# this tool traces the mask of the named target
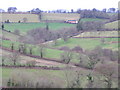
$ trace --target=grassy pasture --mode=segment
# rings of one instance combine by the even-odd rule
[[[19,58],[19,60],[17,60],[17,65],[21,64],[22,65],[27,65],[27,63],[32,62],[30,61],[35,62],[35,65],[38,66],[43,66],[52,67],[50,66],[55,67],[65,67],[66,65],[67,64],[63,64],[52,61],[46,61],[42,59],[33,58],[28,56],[22,55],[20,55]],[[9,65],[13,65],[13,61],[11,61],[9,57],[11,54],[11,52],[4,50],[0,49],[1,52],[0,53],[1,54],[6,57],[3,58],[5,59],[4,64]],[[7,56],[8,56],[8,57],[7,58]]]
[[[44,23],[7,23],[9,24],[4,24],[5,29],[10,31],[13,32],[15,30],[20,30],[21,33],[24,34],[28,31],[33,29],[40,28],[45,28],[46,26],[46,24]],[[65,27],[69,27],[67,28],[71,27],[75,27],[77,25],[73,24],[61,23],[49,23],[49,29],[52,30],[58,30],[64,28]]]
[[[58,59],[59,60],[60,59],[60,55],[63,51],[52,49],[46,48],[45,51],[46,53],[44,57],[54,59]],[[14,46],[15,50],[18,50],[18,47],[20,43],[19,42],[15,42],[4,40],[2,40],[2,46],[8,48],[10,48],[12,43],[14,43]],[[35,55],[39,56],[39,50],[38,46],[33,46],[33,50],[33,55]],[[29,46],[31,46],[33,45],[27,45],[28,49],[27,47],[27,52],[29,52],[29,49],[28,51]]]
[[[3,78],[2,76],[3,80],[3,86],[6,86],[6,81],[9,80],[7,79],[12,77],[17,75],[14,75],[20,72],[24,72],[21,74],[23,74],[23,78],[24,76],[25,78],[24,73],[27,73],[29,78],[29,80],[33,79],[34,80],[38,79],[37,77],[39,77],[39,80],[41,78],[45,78],[49,80],[52,79],[52,81],[58,83],[56,82],[61,82],[61,81],[63,82],[59,84],[61,85],[62,83],[63,87],[66,87],[67,84],[66,79],[65,73],[66,73],[71,76],[68,76],[69,80],[73,80],[75,77],[75,70],[59,70],[61,71],[57,70],[40,70],[36,69],[38,70],[32,69],[15,69],[11,68],[13,69],[9,68],[2,68],[2,74]],[[80,78],[81,82],[82,81],[81,83],[84,88],[87,83],[87,80],[86,75],[90,72],[89,70],[79,69],[81,74],[85,75],[81,77],[83,78]],[[19,77],[16,79],[20,79]],[[30,77],[29,76],[32,76],[32,78]]]
[[[72,20],[71,19],[79,20],[80,16],[80,14],[70,13],[42,13],[42,20],[70,20],[68,19]]]
[[[107,19],[103,19],[95,18],[83,18],[80,20],[84,22],[91,21],[107,21]]]
[[[118,31],[92,31],[90,32],[84,32],[76,36],[73,37],[118,37]]]
[[[23,22],[23,18],[27,18],[26,22],[40,22],[39,17],[38,15],[34,14],[12,14],[6,13],[2,13],[1,15],[0,13],[0,17],[2,17],[2,21],[0,21],[1,22],[6,22],[4,21],[9,20],[11,22],[18,22],[20,20],[22,22]]]
[[[118,38],[106,38],[104,39],[105,41],[104,45],[101,41],[103,39],[99,38],[71,38],[66,42],[62,41],[64,40],[59,40],[57,41],[57,45],[56,45],[52,47],[60,48],[66,46],[70,48],[74,48],[75,46],[79,46],[86,50],[88,49],[91,50],[98,46],[100,46],[104,48],[109,48],[113,50],[118,50],[118,43],[111,43],[114,42],[118,42]]]
[[[94,78],[94,87],[98,87],[100,85],[101,87],[105,87],[102,81],[103,79],[104,81],[105,77],[97,73],[96,71],[88,70],[81,68],[77,69],[79,68],[74,69],[76,68],[72,69],[60,70],[50,70],[34,69],[30,69],[14,68],[2,68],[2,77],[3,81],[2,82],[3,86],[6,86],[8,79],[14,77],[14,81],[15,79],[16,81],[20,79],[25,78],[26,81],[28,78],[29,82],[32,78],[32,81],[36,81],[38,78],[40,81],[40,78],[46,78],[45,80],[47,79],[51,81],[51,78],[53,82],[58,83],[58,81],[60,85],[62,84],[64,88],[67,86],[67,78],[69,78],[69,82],[75,80],[76,76],[76,70],[79,71],[80,75],[80,79],[79,77],[81,87],[84,88],[86,88],[87,83],[88,84],[87,76],[90,72]],[[112,87],[117,87],[117,78],[112,78],[113,81],[111,82],[113,83]],[[67,75],[69,77],[66,77],[66,73]],[[112,63],[114,64],[113,61]],[[18,76],[19,74],[19,78]],[[21,76],[22,74],[22,78]]]
[[[104,28],[109,29],[116,29],[120,28],[120,25],[118,25],[120,21],[120,20],[118,21],[116,21],[108,23],[104,25]]]
[[[18,41],[19,37],[19,36],[5,31],[3,30],[2,32],[0,29],[0,37],[2,37],[8,39],[12,41]]]

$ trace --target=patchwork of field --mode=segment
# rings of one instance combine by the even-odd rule
[[[79,20],[80,16],[80,14],[70,13],[42,13],[42,20],[72,20],[70,19],[75,20]]]
[[[99,57],[101,57],[101,61],[97,62],[94,67],[94,68],[90,69],[89,67],[90,63],[90,59],[87,55],[86,53],[97,48],[101,47],[102,49],[109,49],[114,51],[118,51],[118,44],[120,43],[118,35],[119,31],[92,31],[88,32],[86,31],[78,35],[73,37],[69,37],[65,42],[63,38],[56,39],[56,43],[54,40],[43,43],[41,44],[47,44],[43,48],[43,56],[42,58],[40,57],[41,53],[40,48],[41,50],[40,45],[27,44],[20,42],[19,38],[23,35],[24,36],[27,32],[27,31],[38,28],[44,28],[46,27],[46,23],[5,23],[4,26],[5,30],[0,30],[0,38],[2,43],[0,43],[0,57],[4,56],[4,64],[6,64],[6,66],[0,67],[2,71],[2,86],[4,87],[8,86],[8,83],[10,79],[15,83],[17,82],[21,82],[26,83],[27,86],[29,83],[32,85],[37,83],[42,85],[47,84],[49,85],[51,83],[59,86],[55,86],[56,88],[61,87],[63,88],[68,87],[69,82],[80,81],[80,85],[76,88],[87,88],[90,80],[88,80],[88,75],[90,75],[91,73],[93,80],[94,78],[93,87],[105,87],[105,83],[106,77],[100,72],[95,70],[97,66],[103,64],[106,66],[108,65],[117,67],[117,60],[115,57],[113,61],[111,60],[113,59],[109,59],[109,56],[104,57],[104,55]],[[68,14],[64,13],[41,13],[42,20],[61,20],[74,19],[78,20],[80,16],[79,14],[75,14],[71,13]],[[4,15],[3,20],[7,20],[8,19],[11,21],[18,22],[18,20],[22,20],[27,17],[28,21],[26,22],[40,22],[39,18],[40,17],[33,14],[29,15],[30,14],[19,14],[22,15],[16,14],[11,14],[7,15]],[[74,24],[60,23],[49,23],[49,29],[53,31],[60,30],[64,28],[76,27],[76,25]],[[63,54],[68,53],[70,52],[69,51],[62,49],[66,47],[71,50],[72,57],[69,63],[66,64],[62,58],[67,56],[63,56]],[[115,72],[112,77],[111,82],[112,80],[112,87],[118,87],[117,82],[118,84],[118,73],[115,69]],[[19,51],[19,60],[17,60],[16,65],[15,67],[7,67],[7,65],[11,65],[11,66],[15,65],[13,60],[11,59],[13,54]],[[107,28],[112,29],[116,29],[118,21],[110,23],[109,23],[104,26]],[[85,18],[81,20],[84,21],[106,21],[108,20],[101,19]],[[74,51],[75,47],[77,47],[77,46],[81,47],[84,51],[80,53]],[[58,70],[41,68],[39,67],[45,67],[50,67],[54,68],[56,67],[60,68]],[[25,48],[25,52],[20,52],[20,46],[26,47]],[[20,35],[13,34],[15,30],[19,30],[20,31]],[[84,65],[83,67],[79,64],[81,63]],[[33,64],[35,65],[33,66],[29,66]],[[96,52],[95,50],[95,54],[96,56]],[[109,53],[113,53],[112,51]],[[101,68],[99,69],[103,69],[105,68]],[[10,17],[11,19],[7,18]],[[29,51],[32,50],[31,52]],[[81,60],[84,59],[83,61]]]
[[[55,46],[54,43],[50,42],[52,43],[47,43],[47,46],[48,44],[51,48],[52,47],[57,49],[48,48],[45,49],[45,53],[44,57],[47,58],[48,58],[59,61],[61,60],[60,58],[61,56],[60,55],[64,52],[60,50],[57,50],[59,49],[66,46],[72,49],[73,48],[77,46],[79,46],[83,48],[83,50],[91,50],[98,46],[102,46],[100,47],[105,48],[111,49],[116,51],[117,50],[118,52],[118,38],[104,38],[104,40],[104,44],[102,41],[103,39],[99,38],[69,38],[71,39],[67,39],[69,40],[65,42],[64,41],[60,39],[61,40],[57,40],[57,44]],[[2,46],[10,49],[11,48],[11,44],[14,43],[14,46],[15,50],[18,50],[18,47],[20,43],[19,42],[15,42],[4,40],[2,42]],[[27,47],[27,51],[29,54],[29,47],[32,46],[33,48],[33,55],[38,56],[39,56],[39,50],[38,46],[27,45],[28,49]],[[79,61],[75,59],[73,60],[71,61],[73,62],[77,62]]]
[[[24,22],[24,19],[26,19],[26,22],[40,22],[40,16],[36,14],[16,14],[2,13],[1,15],[0,13],[0,17],[2,17],[2,21],[0,21],[0,22],[4,22],[8,20],[11,22],[18,22],[19,21]],[[41,20],[62,20],[63,21],[71,19],[70,20],[72,19],[79,20],[80,16],[80,14],[70,13],[41,13]]]
[[[4,28],[9,31],[14,32],[16,30],[20,30],[21,33],[25,34],[27,31],[38,28],[45,28],[46,27],[46,23],[7,23],[9,24],[4,24]],[[70,28],[68,27],[73,27],[77,26],[74,24],[60,23],[49,23],[49,29],[52,30],[57,30],[61,29],[65,27]]]
[[[119,21],[116,21],[109,23],[105,24],[104,28],[105,27],[107,29],[116,29],[120,28],[120,24],[119,26],[120,19]]]
[[[19,21],[24,22],[24,19],[26,19],[26,22],[40,22],[39,16],[35,14],[12,14],[6,13],[2,13],[1,15],[0,13],[0,17],[2,17],[2,21],[0,21],[0,22],[4,22],[8,20],[11,22],[18,22]]]

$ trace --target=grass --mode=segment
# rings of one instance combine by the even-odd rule
[[[63,51],[52,49],[45,48],[45,53],[46,51],[45,56],[46,58],[57,59],[59,60],[60,56],[60,55]],[[18,47],[20,43],[19,42],[15,42],[4,40],[2,42],[2,46],[7,48],[11,48],[12,43],[14,43],[14,46],[15,50],[18,50]],[[39,56],[39,50],[38,46],[35,47],[34,45],[33,48],[34,46],[33,51],[33,55],[35,55]],[[28,46],[32,46],[33,45],[26,45]],[[29,52],[28,49],[27,47],[27,52]]]
[[[74,48],[75,46],[79,46],[83,48],[83,49],[87,49],[91,50],[98,46],[100,46],[104,48],[109,48],[115,50],[119,49],[118,48],[118,44],[116,43],[111,43],[111,44],[108,42],[117,41],[118,41],[118,38],[105,38],[105,40],[106,44],[102,44],[101,42],[101,38],[92,38],[94,39],[90,38],[71,38],[66,42],[62,41],[64,40],[59,40],[57,41],[57,45],[53,46],[57,48],[58,48],[66,46],[70,48]]]
[[[9,24],[4,24],[5,29],[9,31],[14,32],[14,30],[20,30],[21,33],[24,34],[28,31],[33,29],[40,28],[45,28],[46,26],[46,24],[44,23],[7,23]],[[61,23],[49,23],[49,29],[52,30],[57,30],[61,29],[65,27],[69,27],[67,28],[71,27],[73,27],[77,26],[73,24]]]
[[[118,31],[92,31],[90,32],[84,32],[76,36],[73,37],[118,37]]]
[[[93,18],[84,18],[80,20],[84,22],[91,21],[108,21],[105,19]]]
[[[50,66],[55,67],[59,67],[63,68],[66,67],[66,64],[63,64],[51,61],[45,61],[42,59],[33,58],[28,56],[20,55],[19,57],[19,61],[18,59],[16,64],[18,65],[22,65],[20,64],[25,65],[26,65],[26,63],[31,61],[35,61],[37,66],[43,66],[52,67]],[[0,49],[1,52],[2,50],[2,53],[1,53],[4,57],[5,61],[4,59],[4,64],[7,65],[13,65],[13,61],[11,61],[11,59],[9,57],[11,54],[11,52],[4,50]],[[7,55],[8,57],[6,57]],[[2,64],[2,63],[1,62],[1,64]]]
[[[36,77],[39,77],[39,79],[42,75],[43,79],[45,77],[49,79],[52,78],[54,81],[57,77],[57,80],[60,79],[61,82],[62,79],[63,82],[61,83],[65,83],[63,84],[65,88],[66,86],[66,79],[65,72],[68,72],[66,73],[70,76],[68,76],[69,80],[73,79],[75,76],[75,70],[66,70],[68,71],[64,70],[59,70],[61,71],[57,70],[40,70],[36,69],[38,70],[34,69],[19,69],[15,68],[17,69],[13,68],[2,68],[2,74],[3,78],[2,76],[3,80],[4,83],[2,84],[5,85],[5,80],[7,80],[7,78],[12,77],[13,73],[15,77],[15,71],[16,73],[21,72],[25,72],[29,74],[30,76],[32,73],[32,79],[36,80]],[[90,71],[88,70],[80,69],[81,72],[79,73],[82,73],[84,75],[88,74]],[[84,76],[81,77],[83,78],[79,78],[85,81],[83,82],[80,83],[85,86],[86,82],[86,77]],[[56,81],[54,82],[60,82],[58,81]]]
[[[11,40],[12,41],[18,41],[18,40],[20,36],[7,32],[3,30],[1,31],[0,29],[0,37],[3,37]]]
[[[15,80],[16,78],[16,76],[21,74],[23,77],[17,77],[18,81],[19,79],[20,78],[25,78],[27,74],[27,78],[26,79],[32,80],[30,79],[34,80],[42,78],[47,78],[45,79],[51,80],[51,79],[57,83],[60,82],[62,83],[63,87],[66,87],[67,83],[66,81],[66,77],[65,74],[69,75],[68,76],[69,81],[74,80],[76,73],[74,69],[68,70],[50,70],[34,69],[24,69],[20,68],[22,69],[18,68],[2,68],[2,77],[3,81],[2,83],[4,87],[6,84],[6,80],[7,82],[8,78],[14,77]],[[100,73],[98,76],[97,72],[94,71],[93,73],[91,70],[79,69],[77,69],[77,71],[80,71],[80,78],[79,78],[81,86],[83,87],[81,88],[86,88],[87,83],[88,85],[87,75],[90,73],[92,73],[92,75],[94,79],[94,83],[96,86],[96,82],[98,84],[99,82],[99,85],[104,85],[102,80],[102,82],[98,79],[100,76],[100,79],[104,79],[104,78]],[[114,85],[111,87],[117,87],[117,82],[115,81],[113,81]],[[111,79],[114,80],[115,80],[115,78]]]
[[[2,20],[4,23],[7,19],[8,20],[11,22],[18,22],[20,20],[22,22],[23,22],[23,18],[27,18],[27,22],[40,22],[39,15],[33,14],[15,14],[4,13],[0,14],[1,18],[2,16]],[[63,20],[74,19],[78,20],[80,18],[80,14],[72,13],[42,13],[41,16],[42,20]]]
[[[120,20],[118,21],[116,21],[108,23],[104,25],[104,28],[111,29],[116,29],[120,28],[119,24],[118,26]]]
[[[72,19],[79,20],[80,16],[80,14],[72,13],[42,13],[42,20],[67,20]]]
[[[18,22],[20,20],[22,22],[23,22],[23,18],[27,18],[27,22],[40,22],[39,17],[38,15],[34,14],[12,14],[6,13],[2,13],[1,15],[0,13],[0,17],[2,17],[2,21],[5,22],[7,20],[9,20],[11,22]]]
[[[95,40],[93,39],[80,39],[72,38],[70,39],[66,42],[62,41],[64,40],[59,40],[57,43],[56,47],[62,47],[66,46],[70,48],[74,48],[75,46],[79,46],[85,49],[93,49],[101,43],[96,39]]]

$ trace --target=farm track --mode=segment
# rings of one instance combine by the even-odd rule
[[[4,66],[0,65],[0,67],[5,68],[15,68],[28,69],[39,69],[52,70],[64,70],[66,68],[53,67],[41,66],[12,66],[6,65]]]

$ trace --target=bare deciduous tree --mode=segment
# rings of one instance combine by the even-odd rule
[[[72,58],[72,52],[70,51],[66,51],[62,53],[61,56],[61,60],[64,62],[68,64],[71,60]]]
[[[45,45],[41,44],[40,43],[39,48],[40,58],[44,58],[43,57],[45,53]]]
[[[70,72],[73,70],[69,69],[71,70],[68,70],[63,73],[65,73],[65,77],[67,78],[65,78],[67,82],[67,88],[81,88],[81,83],[80,76],[81,78],[82,74],[80,74],[80,71]],[[73,75],[74,77],[71,76]],[[72,74],[74,73],[74,75]]]
[[[113,84],[112,81],[113,81],[113,77],[119,77],[117,76],[118,74],[118,64],[108,63],[104,64],[100,64],[96,66],[94,70],[98,72],[105,77],[104,80],[104,81],[106,84],[107,88],[111,88]]]
[[[23,19],[24,24],[25,23],[29,20],[25,17]]]
[[[27,53],[27,47],[25,43],[24,44],[20,44],[19,47],[19,52],[25,54]]]
[[[13,52],[10,56],[10,58],[13,63],[13,65],[16,65],[17,62],[20,58],[20,54],[17,52]]]

